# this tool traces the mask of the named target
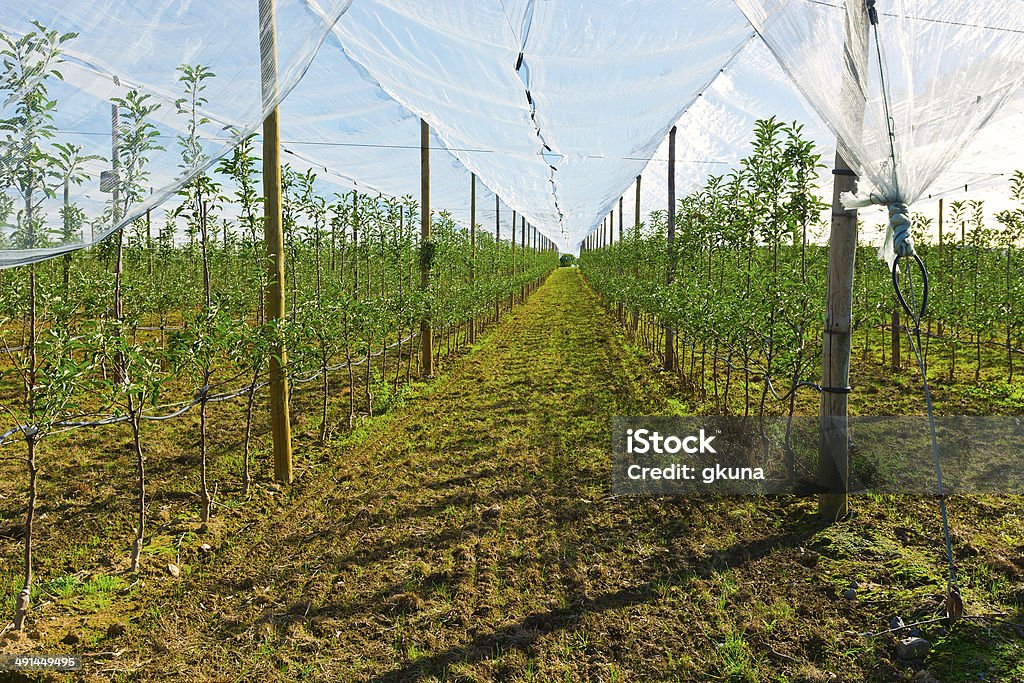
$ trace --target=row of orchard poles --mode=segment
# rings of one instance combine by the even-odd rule
[[[819,440],[818,483],[826,492],[818,495],[819,518],[826,522],[834,522],[848,515],[849,460],[848,402],[852,337],[853,282],[857,241],[857,210],[843,207],[841,194],[857,191],[857,176],[841,153],[843,145],[839,144],[835,160],[832,211],[829,243],[827,292],[822,344],[823,348]],[[859,84],[865,82],[864,74],[868,63],[867,51],[869,23],[866,5],[861,3],[859,17],[845,25],[847,70],[842,85],[844,101],[856,105],[855,120],[862,122],[866,103],[865,94]],[[667,186],[667,253],[666,284],[673,284],[677,261],[675,247],[675,188],[676,126],[669,131]],[[614,210],[599,228],[586,237],[582,246],[584,251],[598,249],[614,242]],[[674,331],[666,325],[664,337],[664,370],[676,371]],[[636,243],[638,249],[640,233],[640,176],[636,177]],[[898,344],[898,320],[894,315],[894,355]],[[622,238],[622,201],[620,197],[619,240]],[[862,33],[859,40],[853,40],[854,30]],[[639,269],[639,257],[634,259],[635,268]]]
[[[263,127],[263,178],[265,222],[265,244],[267,257],[268,279],[264,294],[265,318],[268,322],[285,319],[285,250],[283,230],[279,116],[277,104],[278,98],[276,31],[274,0],[259,0],[262,95],[264,108],[267,113]],[[294,476],[289,409],[289,390],[285,368],[287,364],[286,350],[282,342],[270,355],[269,382],[271,423],[275,480],[290,484]],[[421,286],[424,291],[430,287],[430,273],[434,250],[431,233],[429,139],[429,125],[421,119],[421,186],[420,190],[421,250]],[[422,377],[426,379],[434,377],[433,331],[431,321],[425,317],[420,325]],[[471,181],[470,235],[472,252],[471,279],[476,280],[476,177],[473,173]],[[554,245],[531,225],[530,239],[534,250],[553,250]],[[520,242],[524,267],[527,245],[527,223],[525,217],[520,218]],[[514,273],[516,245],[516,215],[514,211],[511,235]],[[500,198],[496,197],[496,240],[500,242]],[[476,317],[470,323],[470,342],[476,342]],[[495,319],[500,315],[500,302],[496,302]],[[120,247],[116,272],[120,273]],[[116,170],[118,154],[113,155]],[[116,106],[112,111],[117,116]]]
[[[581,251],[595,250],[616,242],[614,208],[602,223],[602,227],[585,238],[581,246]],[[641,218],[640,207],[641,176],[637,175],[635,181],[635,223],[634,228],[637,244],[640,237]],[[624,232],[624,196],[618,199],[619,213],[618,241],[622,241]]]

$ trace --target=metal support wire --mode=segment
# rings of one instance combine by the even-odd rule
[[[947,617],[951,624],[963,616],[963,603],[957,585],[956,569],[952,548],[945,491],[934,414],[932,396],[927,377],[927,368],[921,349],[921,320],[926,314],[929,289],[927,268],[915,250],[910,232],[910,221],[906,204],[902,202],[898,182],[894,122],[890,112],[889,94],[878,24],[878,15],[874,0],[866,0],[866,7],[874,35],[874,41],[878,64],[882,102],[885,114],[892,171],[893,194],[889,201],[890,228],[893,232],[893,243],[896,254],[892,266],[892,280],[897,299],[914,324],[912,328],[905,328],[912,349],[918,362],[926,408],[935,470],[948,572],[946,603]],[[918,308],[913,283],[913,268],[907,270],[907,288],[911,299],[907,301],[900,286],[899,265],[903,258],[913,259],[922,278],[922,290],[921,303]]]
[[[140,415],[140,420],[153,421],[164,421],[179,417],[204,402],[208,404],[232,400],[270,385],[270,380],[262,380],[225,393],[210,394],[210,385],[197,389],[196,397],[190,400],[162,405]],[[352,366],[359,366],[393,348],[414,338],[416,334],[411,334],[388,345],[375,352],[370,352],[358,360],[329,366],[304,377],[291,377],[289,367],[284,368],[289,374],[289,382],[296,384],[308,383],[321,377],[324,372],[334,372]],[[50,434],[54,435],[82,428],[104,426],[129,422],[131,415],[114,415],[94,420],[66,420],[53,423]],[[17,425],[0,434],[0,447],[12,442],[12,437],[19,433],[28,434],[38,431],[33,425]],[[268,371],[263,371],[257,377],[267,376]],[[159,412],[173,409],[169,412]]]
[[[952,548],[946,500],[947,496],[943,483],[942,470],[931,392],[927,377],[927,369],[921,349],[921,337],[920,322],[926,313],[929,286],[927,270],[921,258],[915,252],[912,256],[922,277],[922,298],[920,308],[916,303],[912,269],[907,271],[907,286],[910,297],[910,303],[906,300],[900,287],[899,278],[899,263],[903,257],[897,254],[893,266],[893,285],[900,304],[913,321],[913,328],[904,328],[918,363],[926,406],[943,531],[948,572],[946,609],[948,617],[952,623],[963,616],[963,603],[958,589],[956,568]]]

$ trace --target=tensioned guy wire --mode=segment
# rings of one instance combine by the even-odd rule
[[[874,0],[866,0],[866,6],[873,33],[878,67],[883,108],[885,113],[894,191],[893,202],[889,204],[890,222],[894,226],[893,241],[896,254],[892,266],[892,281],[898,301],[913,322],[913,329],[905,328],[912,348],[918,361],[926,407],[936,479],[948,572],[946,606],[947,616],[951,623],[962,616],[963,605],[957,585],[956,568],[952,550],[951,537],[931,391],[927,377],[927,367],[921,350],[920,335],[920,322],[927,310],[928,286],[928,273],[923,261],[914,249],[906,205],[901,202],[898,183],[894,122],[891,116],[888,87],[885,76],[885,66],[879,32],[878,14]],[[922,298],[920,308],[917,307],[911,270],[907,271],[907,283],[911,300],[909,304],[905,299],[899,284],[899,263],[902,258],[913,258],[922,276]]]

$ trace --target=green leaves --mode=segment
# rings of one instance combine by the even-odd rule
[[[132,89],[122,98],[116,97],[111,100],[118,106],[119,124],[119,172],[116,181],[123,207],[119,207],[119,213],[123,214],[131,204],[141,200],[145,197],[145,188],[148,178],[148,153],[165,149],[155,141],[159,138],[159,130],[149,120],[160,108],[160,104],[152,101],[151,96]]]
[[[17,224],[13,237],[16,248],[29,248],[47,246],[46,226],[39,213],[43,201],[54,194],[54,187],[62,180],[53,151],[44,144],[57,134],[52,118],[57,102],[50,98],[47,83],[51,79],[63,79],[58,68],[62,61],[63,45],[75,37],[75,33],[59,34],[34,21],[35,29],[16,39],[0,31],[0,54],[3,58],[3,67],[0,71],[0,94],[4,109],[13,108],[12,115],[0,120],[0,131],[4,134],[0,142],[0,187],[13,187],[22,198],[22,207],[17,214]]]
[[[175,101],[175,106],[179,114],[185,117],[187,122],[186,127],[187,134],[178,137],[178,143],[181,148],[183,175],[190,175],[200,168],[207,160],[200,141],[199,128],[211,122],[200,111],[209,101],[201,94],[207,89],[207,81],[215,76],[212,70],[202,65],[183,64],[178,66],[179,79],[184,95]]]
[[[582,255],[581,264],[590,281],[606,300],[648,313],[680,333],[684,344],[693,345],[700,352],[739,359],[756,374],[787,380],[807,374],[820,352],[820,320],[825,286],[824,251],[807,242],[808,229],[820,222],[821,203],[816,199],[815,180],[820,159],[797,124],[786,124],[770,118],[755,124],[753,152],[729,176],[709,178],[703,187],[679,201],[676,211],[675,255],[669,254],[665,236],[666,212],[654,211],[639,239],[632,230],[624,234],[624,240]],[[664,275],[671,258],[677,258],[675,283],[665,286]]]

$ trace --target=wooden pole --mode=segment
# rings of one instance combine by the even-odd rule
[[[844,208],[841,199],[842,193],[856,191],[856,177],[841,152],[837,152],[835,162],[833,200],[828,262],[827,303],[823,339],[823,362],[819,446],[818,483],[827,491],[819,495],[818,510],[821,521],[832,523],[848,514],[849,467],[848,404],[854,267],[857,243],[857,211]],[[860,112],[854,112],[856,120],[862,121],[864,105],[860,83],[866,82],[868,31],[869,24],[864,3],[849,6],[846,21],[848,64],[859,73],[847,73],[841,88],[852,95],[843,99],[860,107]],[[862,32],[860,41],[852,40],[854,30]]]
[[[619,241],[621,242],[623,237],[623,233],[624,221],[623,211],[624,197],[620,196],[619,203]]]
[[[675,261],[675,161],[676,129],[674,125],[669,133],[668,168],[668,202],[667,225],[667,255],[666,284],[671,285],[674,279]],[[674,332],[670,326],[665,325],[664,346],[664,370],[671,372],[675,370],[675,349]]]
[[[112,189],[112,221],[115,226],[120,222],[121,216],[120,195],[119,191],[120,183],[119,171],[120,165],[119,153],[120,139],[119,108],[117,104],[111,103],[112,154],[111,159],[114,182]],[[118,231],[114,280],[114,318],[119,321],[123,319],[121,288],[121,280],[123,269],[123,229]],[[118,377],[123,379],[120,374],[120,362],[118,362],[115,371]],[[114,83],[120,85],[118,80],[115,76]],[[35,246],[34,242],[29,246]]]
[[[944,235],[943,237],[944,201],[940,197],[938,207],[938,245],[939,263],[943,265]],[[944,332],[944,328],[941,317],[938,323],[938,334],[941,336]]]
[[[70,196],[69,179],[65,178],[63,184],[63,220],[64,236],[69,239],[71,238],[70,231],[71,218],[70,213]],[[65,295],[68,293],[70,284],[71,253],[69,252],[63,256],[63,283]],[[84,233],[82,237],[84,241]]]
[[[943,245],[943,218],[944,200],[940,197],[938,205],[938,239],[940,250]]]
[[[823,338],[823,373],[822,386],[833,389],[821,393],[818,478],[819,484],[829,491],[819,495],[819,515],[823,521],[834,522],[848,514],[848,486],[849,464],[847,410],[849,396],[841,391],[849,384],[852,308],[852,285],[857,239],[857,211],[843,208],[840,197],[843,192],[856,191],[856,177],[839,173],[834,180],[833,207],[829,245],[827,294],[827,307]],[[847,163],[838,152],[835,161],[835,170],[844,173],[851,172]]]
[[[429,197],[430,186],[429,147],[429,125],[421,118],[421,255],[420,259],[421,273],[421,288],[425,293],[428,289],[430,282],[430,271],[433,252],[433,245],[431,241],[431,227]],[[434,377],[433,334],[431,321],[426,318],[421,321],[420,329],[421,333],[421,358],[422,378],[427,379]]]
[[[641,226],[641,175],[636,176],[635,191],[635,207],[634,240],[633,269],[634,281],[639,282],[639,273]],[[637,308],[633,313],[632,327],[634,334],[639,330],[639,311]]]
[[[152,275],[153,271],[153,246],[154,248],[152,230],[151,209],[147,209],[146,216],[147,238],[148,264],[148,274]],[[154,194],[152,186],[150,189],[150,195]]]
[[[516,275],[516,236],[517,212],[513,209],[512,216],[512,220],[510,234],[511,232],[511,242],[512,264],[512,275]]]
[[[901,323],[899,310],[894,308],[891,314],[891,366],[894,371],[899,370],[901,366],[901,350],[900,341],[901,331],[900,327]]]
[[[277,105],[268,110],[263,127],[263,178],[265,222],[265,244],[267,257],[268,279],[264,293],[265,321],[283,320],[285,316],[285,252],[282,217],[280,142],[280,131]],[[288,394],[289,390],[285,369],[287,362],[286,351],[283,341],[279,341],[269,358],[269,381],[271,424],[274,456],[274,476],[277,481],[286,484],[291,482],[293,477],[291,437]],[[277,65],[275,12],[273,0],[261,0],[259,4],[260,18],[260,40],[263,102],[265,108],[271,107],[277,96]]]
[[[475,286],[476,278],[476,259],[477,255],[476,240],[476,178],[474,172],[471,176],[471,214],[470,219],[471,227],[470,231],[472,256],[470,272],[471,272],[471,281]],[[475,343],[476,339],[476,313],[474,311],[470,318],[469,325],[469,339],[470,343]]]
[[[526,244],[526,223],[525,216],[521,216],[520,246],[522,255],[522,262],[523,272],[525,272]]]
[[[642,176],[638,175],[636,178],[635,189],[635,236],[638,241],[640,237],[641,215],[641,186]]]
[[[351,227],[353,250],[353,296],[358,299],[360,295],[360,280],[359,267],[360,263],[359,250],[359,234],[358,225],[359,221],[358,200],[358,193],[353,188],[352,196]]]
[[[500,199],[496,194],[495,199],[495,238],[496,260],[496,271],[500,265],[501,243],[500,216]],[[500,307],[501,303],[499,298],[495,298],[495,323],[497,323],[500,317]]]

